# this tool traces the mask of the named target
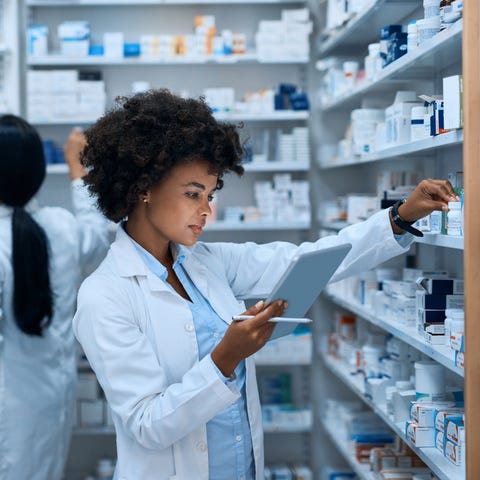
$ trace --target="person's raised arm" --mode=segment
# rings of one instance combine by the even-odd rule
[[[83,176],[87,173],[80,160],[82,152],[86,144],[86,138],[80,128],[73,128],[68,137],[64,147],[64,155],[66,163],[68,167],[70,176],[72,180],[83,178]]]

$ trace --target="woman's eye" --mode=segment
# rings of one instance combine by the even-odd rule
[[[187,192],[186,194],[189,198],[193,199],[197,199],[198,197],[198,192]]]
[[[208,202],[210,202],[214,200],[214,195],[209,195],[208,198]]]

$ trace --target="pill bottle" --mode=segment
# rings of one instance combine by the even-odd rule
[[[447,214],[447,234],[453,236],[463,236],[462,225],[463,222],[462,217],[462,207],[461,202],[448,202],[448,206],[449,210]]]
[[[457,321],[464,321],[464,310],[458,309],[446,309],[445,314],[446,316],[444,324],[445,328],[445,345],[450,346],[450,339],[452,322]]]
[[[415,141],[420,140],[426,138],[425,123],[426,108],[423,106],[418,106],[416,107],[412,107],[411,112],[411,117],[410,140]]]
[[[427,18],[433,17],[435,16],[439,16],[440,12],[440,0],[423,0],[424,13],[424,17]]]
[[[430,361],[418,361],[414,363],[415,373],[415,380],[416,400],[425,401],[433,401],[442,400],[445,395],[445,369],[441,364]]]
[[[438,15],[432,17],[426,18],[422,21],[418,27],[419,45],[421,45],[430,39],[434,36],[439,33],[440,29],[440,16]]]
[[[414,50],[418,47],[418,28],[417,23],[418,22],[414,21],[408,24],[407,29],[407,52],[410,52]]]

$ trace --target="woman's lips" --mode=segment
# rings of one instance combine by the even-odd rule
[[[202,233],[203,229],[203,226],[201,225],[190,225],[190,229],[192,230],[194,234],[198,235]]]

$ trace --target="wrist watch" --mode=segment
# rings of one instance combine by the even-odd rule
[[[398,210],[401,205],[406,202],[406,199],[401,199],[396,202],[391,208],[390,210],[393,222],[396,225],[403,230],[408,232],[418,237],[423,237],[423,233],[419,230],[411,226],[416,222],[410,222],[403,219],[402,218],[399,213]]]

